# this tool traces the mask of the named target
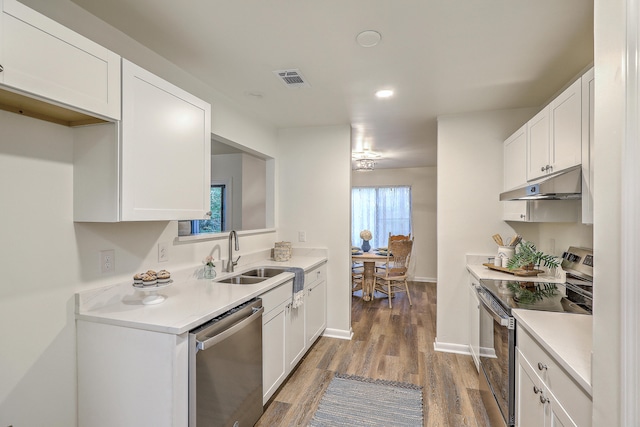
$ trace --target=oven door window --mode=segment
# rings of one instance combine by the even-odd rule
[[[514,367],[513,363],[515,354],[515,335],[513,330],[501,325],[491,317],[485,309],[481,306],[480,315],[480,365],[498,405],[504,419],[508,420],[513,416],[514,380]]]

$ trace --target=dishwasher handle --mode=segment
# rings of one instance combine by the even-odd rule
[[[203,341],[196,340],[196,351],[205,350],[222,341],[229,336],[248,325],[250,323],[261,317],[265,307],[261,307],[252,309],[252,314],[241,321],[235,324],[231,327]]]

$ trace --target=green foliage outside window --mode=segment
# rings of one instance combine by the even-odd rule
[[[211,219],[199,221],[199,233],[219,233],[223,231],[224,227],[224,185],[215,185],[211,187],[210,194],[211,206],[210,204],[211,214]]]

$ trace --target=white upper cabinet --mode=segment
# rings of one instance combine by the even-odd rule
[[[211,113],[209,104],[128,61],[123,59],[123,86],[122,154],[122,208],[122,220],[169,220],[205,218],[205,213],[210,211]]]
[[[527,179],[531,180],[581,164],[582,130],[582,84],[580,78],[558,96],[529,122],[529,146],[527,152],[528,158]]]
[[[209,104],[128,61],[122,60],[122,122],[74,128],[74,220],[95,222],[204,219],[210,210],[211,114]]]
[[[503,188],[505,191],[527,184],[526,163],[527,137],[527,124],[525,124],[504,142],[503,151],[503,167],[504,175]]]
[[[121,97],[120,56],[14,0],[0,0],[2,11],[0,19],[0,88],[15,92],[93,115],[108,119],[119,120],[121,116]]]

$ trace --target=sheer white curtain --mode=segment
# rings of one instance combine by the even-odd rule
[[[409,234],[411,230],[411,186],[394,186],[392,187],[352,187],[352,245],[360,247],[363,242],[359,235],[361,230],[367,229],[371,231],[373,238],[371,242],[372,248],[387,247],[389,233],[394,234]]]

